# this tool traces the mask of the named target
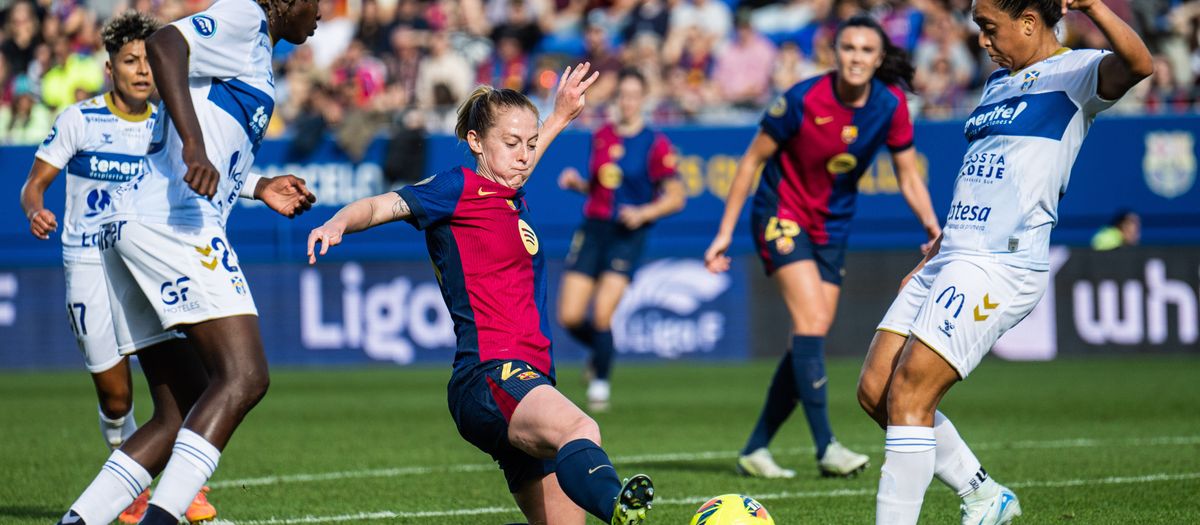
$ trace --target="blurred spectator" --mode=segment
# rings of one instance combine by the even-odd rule
[[[397,26],[392,30],[390,44],[391,52],[383,59],[387,70],[389,84],[398,86],[405,91],[410,99],[417,93],[417,84],[422,56],[418,41],[420,33],[416,29],[406,26]]]
[[[723,47],[717,58],[712,77],[718,93],[724,102],[745,109],[755,109],[766,103],[770,94],[772,68],[776,53],[774,45],[751,27],[749,11],[739,11],[734,39]]]
[[[1093,249],[1099,251],[1105,251],[1132,246],[1137,246],[1140,241],[1140,216],[1131,210],[1126,209],[1117,213],[1107,226],[1098,231],[1093,237],[1091,243]]]
[[[718,40],[724,40],[730,34],[733,23],[732,16],[729,6],[720,0],[679,0],[670,13],[670,29],[672,33],[693,29],[697,29],[709,37]]]
[[[37,144],[45,139],[52,127],[53,117],[49,109],[39,102],[33,90],[33,82],[28,76],[22,75],[15,78],[13,82],[13,102],[0,107],[0,144],[29,145]]]
[[[620,59],[610,48],[609,35],[602,25],[589,23],[584,32],[584,55],[581,60],[590,62],[592,70],[600,72],[601,76],[588,91],[589,102],[603,103],[609,101],[614,94],[617,83],[617,76],[622,66]]]
[[[639,34],[650,34],[656,36],[660,41],[666,38],[670,20],[670,12],[664,0],[639,0],[634,8],[630,12],[620,33],[623,42],[633,42]]]
[[[464,58],[453,51],[450,46],[449,35],[444,32],[436,32],[432,36],[428,55],[422,61],[418,69],[416,98],[419,105],[424,108],[437,108],[446,104],[445,100],[439,101],[435,91],[438,85],[445,90],[452,106],[456,101],[464,99],[473,87],[474,76],[470,65]]]
[[[872,5],[869,10],[880,22],[893,44],[912,54],[923,31],[924,13],[917,9],[906,0],[872,0]]]
[[[41,77],[41,96],[45,104],[58,110],[81,100],[88,98],[103,88],[105,80],[102,60],[89,53],[73,53],[69,42],[63,38],[54,43],[51,53],[51,65]]]
[[[314,34],[308,38],[307,43],[313,50],[313,62],[318,68],[327,69],[344,53],[356,33],[356,21],[347,16],[342,16],[336,13],[336,3],[329,1],[324,1],[319,4],[321,19]]]
[[[501,29],[495,38],[495,53],[478,68],[477,82],[489,84],[499,88],[506,88],[524,92],[529,74],[529,59],[522,46],[519,37],[509,29]]]
[[[822,68],[804,56],[798,45],[793,42],[785,42],[780,48],[775,61],[771,82],[774,94],[781,94],[803,80],[824,72],[827,68]]]
[[[7,11],[4,34],[5,38],[0,48],[8,67],[9,76],[2,80],[7,84],[15,77],[26,73],[34,58],[35,49],[41,42],[41,38],[38,28],[40,24],[33,2],[21,1],[11,5]]]
[[[830,10],[831,0],[788,0],[784,2],[769,3],[753,11],[750,21],[755,30],[766,35],[789,35],[799,31]]]
[[[1184,112],[1188,111],[1192,103],[1191,90],[1176,83],[1176,78],[1168,61],[1160,56],[1155,56],[1154,60],[1155,68],[1153,76],[1148,80],[1149,86],[1144,96],[1145,111],[1152,113]]]

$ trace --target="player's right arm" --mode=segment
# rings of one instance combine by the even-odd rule
[[[730,266],[730,258],[725,255],[732,241],[732,235],[750,191],[755,176],[764,163],[778,151],[779,145],[771,135],[760,129],[738,163],[727,199],[724,213],[716,236],[705,253],[705,263],[708,270],[715,273],[727,271]]]
[[[56,230],[58,226],[55,214],[44,207],[44,194],[46,190],[57,176],[61,170],[37,157],[22,188],[20,200],[24,212],[30,223],[30,231],[36,237],[43,240],[49,239],[49,234]]]
[[[219,173],[208,159],[202,131],[197,117],[189,87],[189,46],[179,28],[173,25],[167,25],[150,36],[145,42],[148,58],[158,91],[165,105],[182,143],[182,160],[188,168],[183,180],[198,194],[211,198],[215,193],[219,180]]]
[[[412,217],[412,212],[405,200],[396,192],[387,193],[360,199],[342,208],[324,224],[310,232],[307,245],[307,254],[309,258],[309,264],[315,264],[317,255],[325,256],[329,247],[341,244],[344,235],[365,230],[378,225],[399,220],[405,220]],[[321,246],[318,254],[315,250],[318,244]]]

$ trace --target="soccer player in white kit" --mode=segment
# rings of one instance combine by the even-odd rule
[[[141,524],[176,524],[193,497],[217,468],[221,452],[238,424],[267,391],[268,375],[254,303],[234,252],[225,237],[224,224],[237,197],[255,196],[286,217],[304,211],[315,199],[299,179],[287,176],[268,179],[248,175],[274,105],[271,53],[278,38],[301,45],[316,28],[318,0],[217,0],[208,10],[168,25],[145,40],[149,61],[165,107],[154,128],[144,170],[112,195],[113,211],[97,237],[109,289],[118,350],[123,356],[138,352],[155,400],[155,416],[127,439],[62,519],[61,524],[107,524],[162,471],[162,476]],[[175,348],[149,348],[172,339],[174,330],[183,330],[191,344]]]
[[[1016,494],[992,480],[952,425],[936,408],[947,391],[975,368],[997,339],[1032,311],[1047,287],[1049,234],[1057,219],[1057,203],[1066,191],[1071,167],[1093,118],[1152,72],[1151,54],[1135,32],[1099,0],[975,0],[972,17],[980,27],[979,44],[1001,68],[986,82],[981,102],[964,124],[969,146],[955,183],[954,196],[941,238],[924,260],[904,279],[900,293],[880,323],[859,379],[860,405],[886,430],[885,457],[877,494],[876,524],[916,524],[925,491],[935,474],[962,497],[962,524],[1006,524],[1021,513]],[[1108,38],[1114,51],[1061,49],[1053,28],[1069,7],[1087,15]]]

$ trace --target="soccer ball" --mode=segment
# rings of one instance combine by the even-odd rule
[[[711,499],[702,505],[691,520],[690,525],[774,525],[774,522],[765,508],[755,500],[747,496],[736,494],[725,494]]]

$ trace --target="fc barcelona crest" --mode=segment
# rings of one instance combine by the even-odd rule
[[[842,141],[846,144],[852,144],[857,141],[858,135],[858,127],[854,125],[848,125],[843,127],[841,134]]]

